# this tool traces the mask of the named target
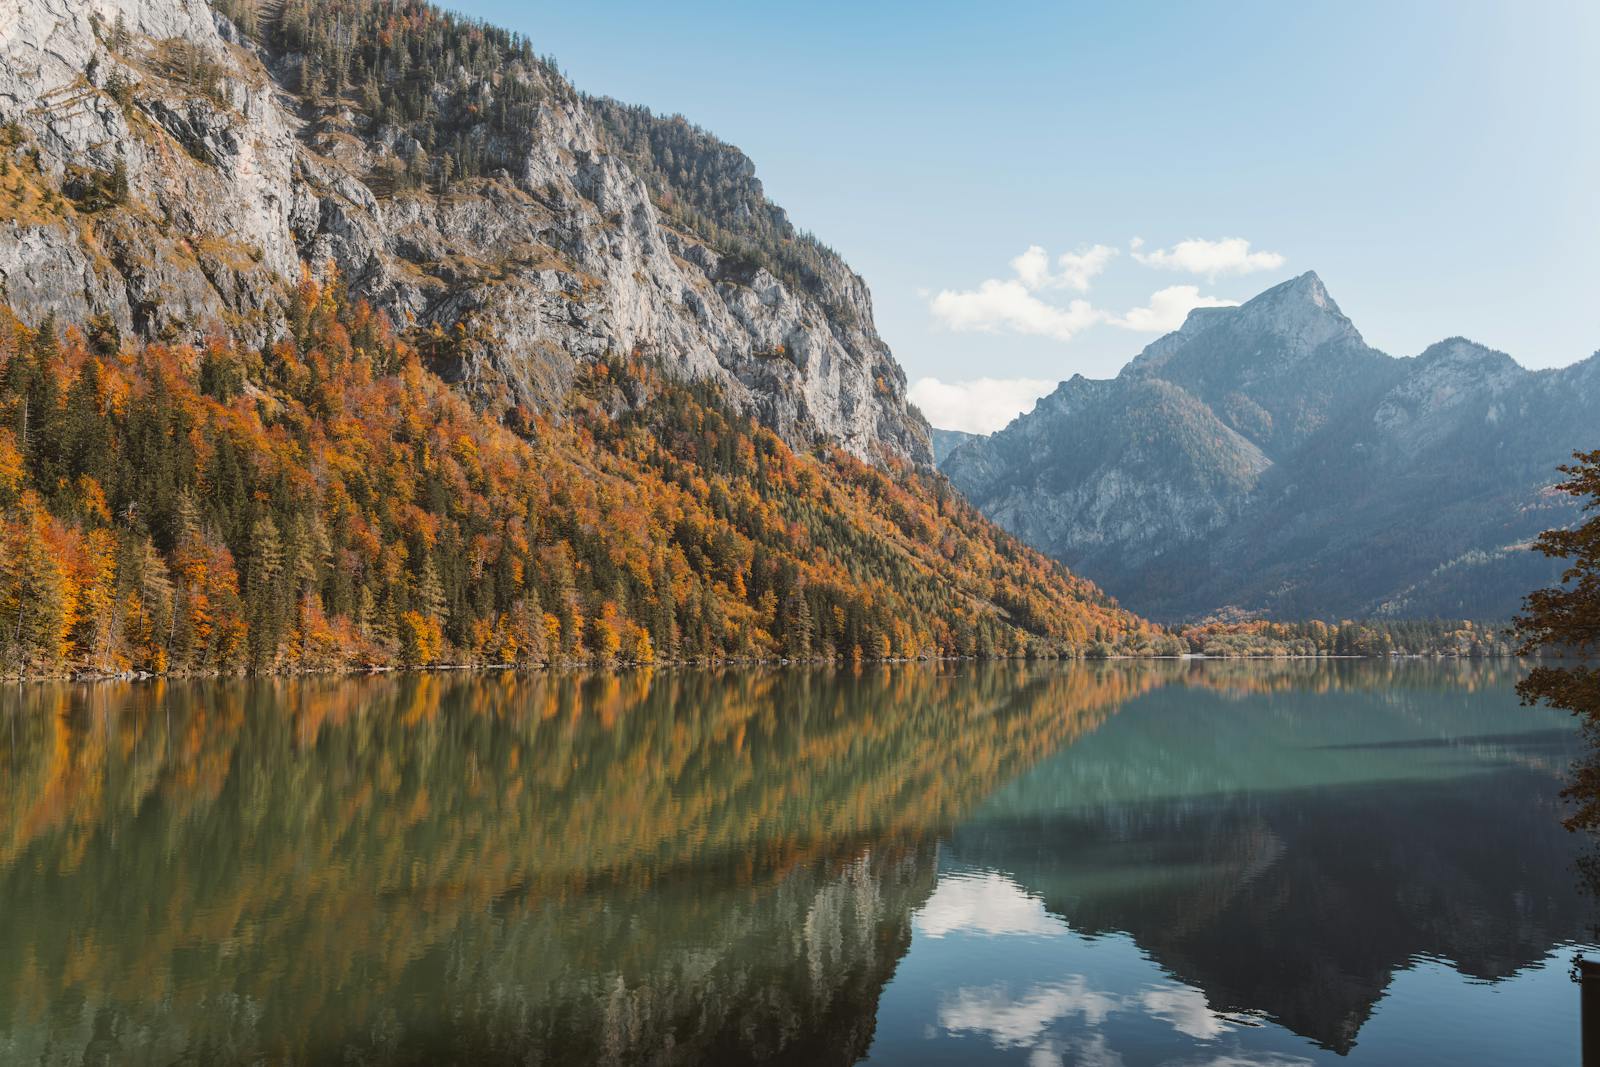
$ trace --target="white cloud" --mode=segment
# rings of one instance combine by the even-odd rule
[[[1224,1017],[1211,1010],[1203,992],[1188,986],[1167,985],[1148,988],[1139,995],[1139,1000],[1148,1016],[1167,1022],[1182,1034],[1200,1040],[1213,1040],[1232,1028]]]
[[[1015,278],[984,280],[976,290],[941,290],[929,303],[934,316],[944,327],[956,331],[1010,332],[1068,340],[1076,333],[1107,318],[1085,300],[1073,300],[1064,307],[1045,301],[1034,295],[1038,290],[1067,289],[1086,293],[1093,278],[1103,272],[1118,250],[1106,245],[1096,245],[1057,256],[1053,270],[1048,252],[1042,246],[1032,245],[1010,262]]]
[[[1033,295],[1021,280],[991,280],[984,281],[977,290],[958,291],[944,290],[935,296],[930,306],[936,319],[947,328],[959,332],[1009,332],[1050,337],[1065,341],[1081,330],[1103,320],[1106,315],[1083,300],[1074,300],[1065,308],[1046,303]]]
[[[1047,913],[1042,900],[1030,894],[1011,879],[995,871],[978,874],[958,874],[942,877],[930,897],[913,918],[915,929],[923,935],[936,938],[960,931],[987,935],[1025,935],[1056,936],[1068,931],[1064,922]]]
[[[1037,245],[1031,245],[1020,255],[1011,261],[1011,267],[1025,287],[1032,290],[1041,287],[1048,279],[1049,256],[1045,249]]]
[[[985,1033],[996,1046],[1003,1047],[1034,1044],[1055,1021],[1071,1017],[1078,1017],[1086,1027],[1099,1027],[1111,1013],[1123,1008],[1122,999],[1116,995],[1092,989],[1082,975],[1074,975],[1061,982],[1033,985],[1021,998],[1013,998],[1003,985],[984,988],[963,987],[941,1003],[938,1012],[939,1024],[948,1031]]]
[[[1112,258],[1119,254],[1114,247],[1096,244],[1073,252],[1064,253],[1057,257],[1055,274],[1051,272],[1049,255],[1043,247],[1032,244],[1009,264],[1024,287],[1031,291],[1043,288],[1066,288],[1081,292],[1087,291],[1093,278],[1104,271]]]
[[[1134,259],[1145,266],[1202,275],[1210,279],[1226,274],[1243,274],[1280,268],[1286,258],[1277,252],[1251,251],[1249,240],[1235,237],[1214,241],[1199,239],[1184,240],[1167,249],[1141,252],[1143,241],[1136,237],[1129,245]]]
[[[1159,983],[1130,994],[1095,988],[1083,974],[1073,974],[1052,982],[1032,983],[1019,995],[1003,982],[987,986],[963,986],[942,998],[937,1011],[938,1025],[948,1032],[984,1035],[997,1048],[1030,1048],[1029,1067],[1055,1067],[1068,1061],[1090,1067],[1121,1067],[1123,1058],[1108,1042],[1102,1029],[1114,1013],[1131,1013],[1167,1023],[1181,1034],[1197,1042],[1212,1044],[1236,1029],[1236,1018],[1213,1011],[1202,991],[1176,983]],[[1310,1061],[1269,1052],[1250,1053],[1235,1049],[1218,1051],[1193,1059],[1171,1061],[1191,1067],[1309,1067]]]
[[[1087,1036],[1077,1036],[1070,1039],[1051,1038],[1043,1041],[1032,1049],[1027,1060],[1028,1067],[1064,1067],[1070,1061],[1076,1067],[1124,1067],[1125,1062],[1120,1053],[1110,1047],[1105,1034],[1097,1032]]]
[[[1146,1016],[1168,1023],[1179,1033],[1197,1040],[1212,1041],[1233,1030],[1230,1019],[1212,1010],[1202,991],[1177,984],[1152,986],[1136,994],[1122,994],[1093,989],[1083,975],[1071,975],[1061,981],[1034,985],[1019,999],[1002,986],[960,988],[953,998],[947,998],[939,1007],[939,1022],[947,1030],[985,1031],[998,1046],[1034,1043],[1057,1021],[1077,1016],[1086,1027],[1099,1027],[1115,1012],[1142,1010]]]
[[[1117,249],[1104,245],[1095,245],[1075,253],[1062,253],[1057,260],[1058,273],[1055,277],[1057,284],[1082,292],[1088,290],[1092,278],[1104,271],[1108,263],[1117,253]]]
[[[1236,301],[1200,295],[1198,287],[1190,285],[1178,285],[1162,289],[1152,294],[1149,305],[1131,309],[1123,315],[1107,318],[1111,323],[1134,331],[1166,333],[1177,329],[1182,325],[1190,311],[1198,307],[1227,307],[1238,306]]]
[[[988,435],[1002,428],[1018,415],[1031,410],[1038,398],[1049,392],[1058,383],[1042,379],[1004,379],[982,378],[960,382],[945,382],[933,377],[925,377],[916,381],[909,390],[909,397],[935,427]]]

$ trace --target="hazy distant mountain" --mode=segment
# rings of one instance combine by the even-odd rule
[[[955,449],[968,441],[977,439],[980,435],[958,430],[950,430],[934,428],[930,432],[932,449],[935,462],[939,463]]]
[[[1152,343],[1113,380],[1070,379],[999,433],[962,444],[941,460],[942,469],[981,509],[1008,528],[1098,582],[1135,610],[1161,618],[1189,618],[1232,607],[1279,617],[1442,614],[1500,618],[1515,611],[1522,593],[1554,576],[1551,563],[1523,549],[1534,533],[1574,516],[1565,497],[1549,492],[1556,468],[1575,449],[1600,445],[1600,357],[1559,370],[1529,371],[1499,352],[1458,337],[1441,342],[1413,358],[1394,358],[1368,346],[1313,272],[1266,291],[1240,307],[1196,309],[1181,329]]]

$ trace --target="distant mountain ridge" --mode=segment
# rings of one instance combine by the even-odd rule
[[[965,431],[940,429],[931,429],[930,437],[935,463],[939,463],[955,449],[968,441],[978,439],[981,435]]]
[[[1557,465],[1600,439],[1600,357],[1557,370],[1529,371],[1504,354],[1457,336],[1412,357],[1394,358],[1368,345],[1314,272],[1270,288],[1240,307],[1196,309],[1180,329],[1148,345],[1115,379],[1096,381],[1074,376],[997,434],[960,444],[942,459],[941,468],[974,503],[1008,529],[1102,585],[1136,611],[1169,621],[1236,612],[1281,618],[1389,616],[1509,617],[1524,592],[1553,577],[1553,565],[1522,548],[1538,531],[1571,520],[1574,510],[1549,488]]]

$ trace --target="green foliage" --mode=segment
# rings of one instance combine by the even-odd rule
[[[1527,654],[1543,652],[1566,657],[1566,662],[1540,662],[1516,688],[1526,703],[1543,703],[1581,716],[1595,752],[1600,752],[1600,670],[1592,663],[1600,651],[1600,450],[1574,453],[1574,463],[1559,468],[1568,478],[1555,488],[1581,501],[1583,512],[1590,517],[1573,526],[1545,531],[1533,545],[1543,555],[1568,562],[1558,586],[1536,590],[1525,597],[1523,614],[1516,619],[1516,629]],[[1593,755],[1575,768],[1575,776],[1564,794],[1579,803],[1566,822],[1573,829],[1600,830],[1600,755]]]
[[[553,63],[535,55],[528,38],[412,0],[384,4],[368,0],[289,0],[268,18],[252,0],[215,0],[217,9],[276,53],[301,57],[296,88],[311,107],[354,108],[379,124],[398,128],[421,145],[395,178],[399,187],[428,187],[444,193],[456,182],[518,169],[536,135],[541,103],[552,94],[574,100],[576,95],[555,70]]]
[[[74,201],[80,211],[97,212],[121,206],[127,202],[129,191],[129,183],[126,165],[122,160],[118,160],[109,171],[81,169],[69,173],[62,186],[63,192]]]

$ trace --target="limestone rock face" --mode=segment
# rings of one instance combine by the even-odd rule
[[[1414,358],[1395,359],[1368,346],[1313,273],[1269,290],[1238,308],[1196,309],[1181,329],[1152,343],[1112,381],[1069,380],[998,434],[957,444],[939,466],[972,501],[1003,526],[1095,581],[1136,611],[1164,620],[1258,613],[1290,619],[1364,616],[1510,618],[1526,591],[1555,579],[1554,566],[1525,547],[1536,533],[1574,518],[1568,498],[1548,491],[1571,452],[1600,443],[1600,356],[1560,370],[1528,371],[1507,356],[1458,337],[1438,343]]]
[[[828,440],[863,458],[932,461],[926,423],[905,400],[905,376],[875,331],[867,286],[834,256],[817,284],[829,300],[727,257],[710,238],[665,217],[645,180],[608,142],[591,103],[540,62],[482,77],[459,68],[453,82],[434,88],[443,106],[464,100],[488,110],[509,78],[540,102],[527,136],[494,149],[517,165],[440,187],[395,182],[422,150],[409,133],[358,111],[297,94],[299,55],[273,54],[199,0],[0,0],[0,123],[11,123],[38,160],[30,192],[0,212],[0,292],[21,315],[34,322],[50,312],[79,323],[101,313],[126,333],[170,340],[193,340],[218,327],[263,345],[285,330],[287,295],[304,268],[317,278],[333,274],[403,326],[439,330],[434,368],[486,406],[550,408],[564,396],[579,364],[610,353],[638,353],[661,361],[675,374],[718,382],[730,399],[798,446]],[[117,207],[88,211],[70,190],[118,170],[126,176],[127,196]]]

